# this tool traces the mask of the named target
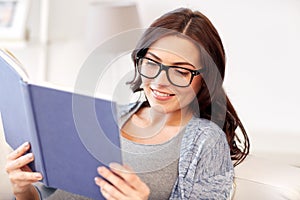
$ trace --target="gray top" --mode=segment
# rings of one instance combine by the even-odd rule
[[[180,148],[181,142],[183,136],[184,130],[181,130],[177,135],[170,140],[166,142],[159,144],[141,144],[133,142],[121,136],[121,144],[123,161],[126,165],[127,163],[147,185],[150,189],[150,195],[149,199],[157,200],[158,199],[169,199],[174,185],[178,176],[178,164],[180,152]],[[132,115],[138,110],[139,106],[138,106],[125,115],[121,117],[119,123],[121,128],[125,124]]]
[[[175,184],[178,174],[178,167],[179,153],[181,141],[184,131],[183,131],[169,141],[165,143],[152,145],[148,145],[135,143],[126,139],[122,137],[121,142],[123,153],[123,162],[127,164],[132,167],[139,177],[147,184],[150,189],[150,195],[149,199],[168,199],[172,191],[173,185]]]

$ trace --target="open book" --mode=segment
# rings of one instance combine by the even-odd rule
[[[96,170],[98,166],[107,165],[111,162],[117,162],[121,163],[121,156],[119,136],[119,128],[117,124],[116,109],[116,103],[107,99],[97,98],[60,89],[31,83],[20,63],[12,56],[4,50],[0,50],[0,113],[2,117],[5,136],[7,143],[14,149],[26,141],[31,142],[31,150],[35,157],[35,161],[30,164],[31,170],[42,172],[44,179],[41,181],[47,186],[61,189],[69,192],[74,193],[95,199],[103,199],[100,193],[99,188],[94,182],[94,177],[98,175]]]

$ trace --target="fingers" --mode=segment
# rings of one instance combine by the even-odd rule
[[[33,186],[31,185],[34,183],[42,179],[42,177],[39,173],[27,172],[23,172],[19,170],[20,171],[15,171],[9,174],[9,178],[12,186],[12,190],[15,196],[23,196],[23,194],[28,194],[28,193]],[[36,190],[34,190],[34,193],[36,193]],[[32,195],[31,197],[33,197]]]
[[[117,199],[113,197],[109,194],[110,193],[105,190],[106,189],[101,188],[100,190],[102,194],[105,198],[105,199],[110,200],[117,200]]]
[[[12,160],[8,161],[6,165],[6,169],[7,173],[10,173],[11,171],[19,169],[26,165],[34,160],[34,157],[32,153],[29,153],[25,155],[19,157],[14,160]]]
[[[102,194],[105,198],[110,200],[119,199],[125,199],[125,195],[122,193],[115,187],[106,181],[100,178],[101,177],[96,177],[95,179],[95,183],[101,188],[100,190]]]
[[[132,169],[128,166],[127,165],[123,166],[119,164],[115,163],[112,163],[109,165],[111,170],[116,174],[122,178],[132,187],[136,189],[138,188],[142,188],[144,189],[148,188],[145,183],[141,181],[139,177],[134,173]]]
[[[6,164],[5,168],[12,186],[13,193],[17,196],[18,195],[27,194],[30,188],[32,188],[32,183],[42,180],[43,177],[42,177],[41,173],[31,171],[27,164],[33,161],[35,156],[31,153],[25,153],[30,149],[30,145],[27,141],[19,147],[8,155]]]
[[[12,152],[7,156],[7,160],[14,160],[21,156],[29,150],[30,146],[31,145],[27,142],[24,143],[15,150]]]
[[[41,173],[36,172],[32,172],[30,168],[26,165],[28,164],[34,160],[34,155],[31,153],[25,154],[30,148],[30,143],[26,142],[20,146],[15,150],[8,155],[7,158],[7,162],[5,167],[6,171],[9,175],[11,182],[15,182],[19,181],[21,182],[23,181],[25,185],[27,181],[28,182],[34,182],[38,181],[42,179],[42,177]]]
[[[42,175],[40,173],[36,172],[32,172],[30,168],[26,165],[29,163],[33,161],[34,159],[34,157],[32,153],[29,153],[20,157],[15,160],[10,160],[12,161],[7,162],[6,166],[6,170],[9,175],[9,179],[10,179],[12,183],[18,182],[22,182],[25,184],[28,182],[36,182],[42,179]],[[23,169],[25,170],[20,170]]]
[[[11,173],[9,176],[10,179],[12,183],[21,182],[19,183],[24,183],[25,186],[26,184],[36,182],[42,179],[42,175],[40,173],[36,172],[30,172],[16,171],[18,172]]]
[[[110,170],[104,167],[99,167],[98,169],[98,173],[107,180],[113,185],[117,186],[120,191],[124,194],[129,191],[132,191],[132,188],[119,176],[115,174]]]
[[[104,191],[104,195],[109,195],[109,197],[117,199],[148,199],[150,192],[149,188],[128,166],[122,166],[115,163],[110,164],[110,170],[105,167],[99,167],[98,172],[104,179],[98,178],[100,177],[95,178],[95,183],[101,187],[101,192]]]

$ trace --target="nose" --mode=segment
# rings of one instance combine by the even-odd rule
[[[170,84],[170,83],[167,77],[167,73],[166,70],[162,70],[158,76],[153,80],[155,84],[156,83],[158,85],[165,86],[169,86]]]

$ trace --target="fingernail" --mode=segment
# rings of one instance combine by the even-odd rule
[[[35,177],[40,180],[42,179],[42,175],[40,174],[35,174]]]
[[[28,159],[32,159],[33,158],[33,154],[32,153],[28,153],[27,155]]]
[[[102,187],[104,182],[103,181],[100,177],[95,177],[94,179],[95,183],[101,187]]]
[[[98,167],[97,169],[99,173],[103,173],[105,169],[103,168],[105,167]]]
[[[29,147],[29,142],[25,142],[24,145],[25,148]]]

